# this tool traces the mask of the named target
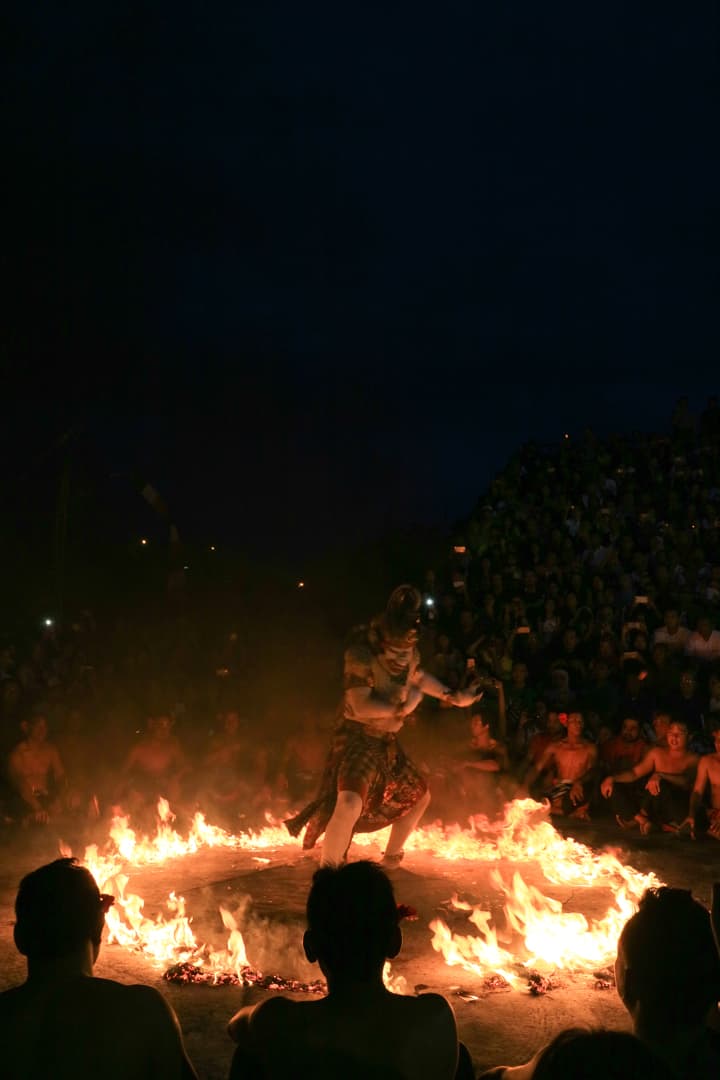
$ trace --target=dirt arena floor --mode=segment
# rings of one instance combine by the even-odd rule
[[[502,900],[488,882],[491,867],[506,871],[516,867],[501,863],[449,862],[425,854],[409,853],[403,866],[393,874],[398,899],[417,908],[420,918],[404,924],[404,947],[392,970],[406,979],[410,992],[419,986],[446,994],[455,1009],[461,1038],[467,1043],[477,1069],[523,1061],[559,1030],[573,1023],[629,1028],[627,1018],[614,989],[597,990],[592,975],[561,975],[559,988],[536,998],[525,989],[486,993],[480,980],[458,968],[449,968],[431,947],[430,920],[440,914],[458,932],[466,928],[465,918],[451,915],[445,906],[453,894],[499,911]],[[250,961],[261,970],[310,981],[320,973],[305,961],[301,949],[305,898],[318,857],[284,848],[262,853],[263,863],[253,853],[227,849],[205,850],[151,869],[131,870],[128,891],[144,896],[146,914],[164,911],[164,900],[172,888],[184,896],[197,938],[222,948],[227,940],[218,912],[219,904],[238,914]],[[227,1075],[233,1048],[224,1030],[228,1018],[238,1007],[261,999],[265,992],[235,987],[179,986],[162,981],[162,972],[145,957],[113,944],[103,948],[96,973],[125,982],[146,982],[161,989],[180,1017],[190,1055],[202,1079],[219,1080]],[[610,823],[575,824],[570,834],[597,850],[623,843],[622,861],[646,872],[652,869],[666,884],[688,888],[708,904],[712,882],[720,879],[720,844],[679,840],[672,836],[620,837]],[[12,942],[13,902],[18,882],[25,873],[58,855],[57,838],[51,829],[4,835],[0,840],[0,990],[24,980],[24,964]],[[607,889],[550,886],[531,863],[522,865],[523,877],[563,903],[565,911],[581,911],[591,918],[605,913],[610,897]],[[351,857],[380,857],[378,847],[353,847]],[[74,850],[81,855],[83,848],[78,837]]]

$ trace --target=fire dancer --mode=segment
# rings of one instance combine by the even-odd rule
[[[552,768],[554,779],[552,787],[545,793],[550,800],[551,813],[589,820],[589,805],[598,754],[597,747],[583,737],[583,718],[581,713],[574,712],[567,715],[559,713],[559,719],[567,729],[566,738],[548,745],[539,761],[530,768],[525,780],[526,788],[530,788],[538,775]]]
[[[342,717],[338,725],[317,798],[286,825],[294,836],[306,825],[303,846],[311,849],[324,831],[322,864],[339,865],[344,861],[354,831],[373,831],[393,824],[383,864],[390,868],[400,864],[407,839],[431,801],[426,782],[399,745],[397,735],[426,693],[458,708],[470,705],[481,696],[474,687],[453,692],[421,668],[417,644],[420,619],[420,593],[406,584],[393,591],[384,614],[373,619],[370,626],[357,629],[345,654],[345,690]]]
[[[0,994],[0,1038],[3,1074],[16,1080],[33,1080],[40,1077],[66,1078],[101,1077],[105,1080],[136,1080],[150,1076],[172,1080],[191,1080],[197,1076],[186,1054],[177,1017],[160,993],[149,986],[126,985],[92,976],[99,952],[106,913],[114,898],[100,893],[92,874],[73,859],[59,859],[24,877],[16,897],[15,945],[27,959],[27,982]]]
[[[710,914],[687,890],[664,888],[648,891],[640,902],[638,911],[626,923],[619,938],[615,972],[618,993],[632,1020],[635,1034],[665,1062],[676,1076],[689,1080],[715,1080],[720,1073],[720,1040],[717,1003],[720,998],[720,961],[713,937]]]
[[[641,777],[649,776],[639,810],[631,820],[621,819],[620,824],[624,827],[630,827],[636,822],[642,835],[650,833],[655,825],[659,825],[667,831],[691,831],[687,822],[690,790],[694,783],[699,757],[687,749],[688,733],[686,724],[676,721],[669,725],[667,736],[668,749],[658,746],[652,747],[638,765],[605,778],[601,785],[601,794],[606,798],[612,797],[616,783],[631,784]]]
[[[712,735],[716,752],[701,757],[698,766],[697,774],[690,800],[689,814],[682,824],[684,828],[689,828],[693,837],[704,828],[710,837],[720,841],[720,723],[713,728]],[[710,808],[705,808],[702,803],[708,783],[710,787]]]
[[[383,964],[398,955],[403,941],[399,922],[404,912],[397,907],[391,882],[379,866],[364,860],[339,868],[323,867],[315,873],[307,902],[307,929],[302,943],[308,960],[319,965],[327,981],[327,997],[316,1001],[296,1001],[281,997],[269,998],[258,1005],[241,1009],[229,1023],[228,1032],[237,1045],[229,1080],[262,1076],[270,1080],[286,1080],[291,1076],[338,1077],[368,1077],[453,1080],[458,1065],[458,1042],[455,1018],[447,1000],[433,992],[415,997],[400,996],[384,988]],[[471,1065],[465,1054],[462,1059],[473,1076]]]
[[[26,737],[19,742],[9,757],[8,770],[9,779],[16,796],[16,802],[24,824],[47,824],[51,814],[59,811],[62,805],[62,794],[66,784],[65,770],[58,749],[47,740],[48,728],[46,719],[42,714],[37,714],[22,722],[21,727]]]

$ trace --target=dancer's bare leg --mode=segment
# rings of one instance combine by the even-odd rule
[[[321,860],[321,866],[337,866],[341,865],[351,841],[354,826],[362,811],[363,799],[358,793],[348,790],[338,792],[335,808],[324,835]]]
[[[422,817],[430,802],[430,792],[428,790],[407,813],[393,824],[390,834],[385,854],[385,860],[398,860],[402,853],[405,842]]]

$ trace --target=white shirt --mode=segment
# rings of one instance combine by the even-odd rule
[[[686,649],[690,635],[689,629],[680,625],[672,636],[664,625],[654,631],[653,642],[655,644],[661,643],[667,645],[670,650],[682,650]]]
[[[695,657],[704,661],[713,661],[720,658],[720,632],[714,629],[707,640],[696,631],[691,634],[688,640],[685,650],[686,655]]]

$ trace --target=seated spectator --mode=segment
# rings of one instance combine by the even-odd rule
[[[598,714],[600,725],[606,725],[615,718],[619,704],[620,694],[616,681],[610,679],[610,668],[606,660],[599,657],[591,661],[590,672],[592,681],[583,694],[583,703],[586,710]]]
[[[648,668],[647,686],[658,704],[666,705],[672,693],[677,688],[678,674],[676,665],[666,643],[658,642],[653,645]]]
[[[549,706],[559,712],[567,712],[575,703],[577,696],[571,686],[568,672],[561,668],[555,668],[550,674],[550,684],[545,690],[544,696]]]
[[[703,738],[705,726],[704,715],[706,708],[705,701],[698,688],[696,679],[692,670],[686,669],[680,675],[678,688],[670,694],[668,702],[668,710],[674,719],[681,721],[687,726],[691,740],[700,740],[701,745],[692,747],[699,752],[706,752],[710,747]]]
[[[473,610],[469,608],[463,608],[459,614],[458,627],[455,637],[455,641],[463,656],[468,655],[476,644],[479,636],[479,632]]]
[[[552,765],[543,773],[538,772],[532,785],[527,783],[527,775],[530,769],[539,765],[549,745],[554,742],[560,741],[565,737],[566,729],[557,711],[553,709],[548,710],[542,702],[533,721],[533,730],[528,739],[527,755],[518,769],[518,775],[528,789],[533,798],[542,799],[542,792],[548,789],[550,784],[549,771]]]
[[[669,652],[680,654],[684,653],[690,635],[686,627],[681,625],[679,613],[676,608],[668,608],[664,613],[663,625],[656,629],[653,636],[653,644],[661,643],[667,646]]]
[[[99,814],[99,804],[97,794],[101,789],[102,778],[99,774],[97,739],[87,729],[82,709],[71,707],[66,717],[63,731],[58,735],[57,746],[67,773],[68,797],[69,805],[74,809],[85,811],[91,818]]]
[[[668,744],[667,739],[667,735],[672,719],[670,713],[662,711],[656,711],[653,717],[651,728],[650,728],[652,745],[659,747],[667,748]],[[645,736],[649,735],[646,727],[644,730]]]
[[[513,664],[510,683],[505,689],[505,700],[508,728],[511,735],[518,730],[520,715],[523,711],[527,713],[534,712],[536,693],[528,684],[528,665],[522,661],[517,661]]]
[[[461,787],[462,796],[470,813],[483,813],[491,815],[500,808],[500,804],[512,798],[516,785],[511,779],[509,771],[509,758],[506,746],[492,737],[490,726],[478,711],[471,716],[471,738],[469,747],[460,756],[460,760],[455,763],[454,771]]]
[[[561,643],[551,664],[551,671],[559,668],[567,671],[572,684],[580,683],[586,678],[586,665],[580,644],[577,632],[573,627],[569,627],[563,633]]]
[[[270,804],[272,796],[265,784],[267,772],[267,753],[242,725],[239,713],[234,708],[218,714],[221,729],[213,735],[204,762],[201,796],[203,801],[229,825],[235,826],[239,815],[244,815],[254,802]]]
[[[713,1020],[717,1026],[717,1003],[720,996],[720,961],[713,936],[709,913],[688,891],[670,888],[648,890],[640,903],[639,910],[626,923],[619,940],[615,970],[618,994],[632,1018],[635,1035],[665,1062],[679,1080],[715,1080],[720,1073],[720,1034],[707,1025]]]
[[[642,665],[630,660],[625,666],[625,686],[619,702],[617,719],[621,721],[625,716],[635,716],[640,720],[642,727],[651,723],[656,704],[653,695],[646,682],[646,672]]]
[[[308,709],[304,712],[302,728],[290,736],[286,743],[279,768],[278,781],[279,788],[287,793],[291,804],[305,804],[318,788],[328,752],[328,738],[313,711]]]
[[[181,796],[181,782],[190,770],[179,740],[172,733],[173,719],[165,713],[146,719],[146,732],[130,752],[124,764],[117,797],[127,799],[131,812],[154,811],[159,797],[164,797],[172,804],[177,805]]]
[[[528,1063],[517,1067],[501,1067],[482,1073],[478,1080],[636,1080],[640,1077],[651,1077],[655,1080],[675,1080],[674,1075],[662,1061],[634,1035],[624,1032],[576,1029],[571,1028],[561,1032]]]
[[[634,717],[627,717],[622,721],[621,733],[604,741],[600,749],[600,759],[602,764],[611,775],[634,766],[640,762],[649,749],[647,742],[641,737],[641,729],[639,720]]]
[[[695,782],[690,799],[689,813],[683,824],[689,827],[693,838],[704,833],[716,840],[720,840],[720,722],[713,727],[714,753],[705,755],[700,758]],[[709,785],[710,801],[709,806],[705,805],[704,799]]]
[[[713,628],[713,623],[709,616],[702,616],[697,620],[696,629],[689,636],[685,648],[686,655],[704,663],[720,660],[720,632]]]
[[[457,679],[462,671],[463,659],[461,653],[452,643],[448,635],[444,633],[440,633],[437,638],[436,651],[431,664],[431,673],[441,681],[446,682],[453,674]]]
[[[549,595],[544,602],[544,610],[539,620],[539,630],[541,638],[545,647],[551,644],[555,639],[561,628],[562,622],[558,610],[557,600]]]
[[[24,824],[47,824],[51,816],[59,813],[64,807],[64,797],[66,793],[66,781],[65,770],[57,748],[47,740],[48,728],[45,715],[36,714],[20,725],[25,736],[10,754],[8,765],[8,775],[14,798],[10,808],[12,816],[18,816]]]
[[[552,770],[553,782],[546,794],[551,804],[551,813],[589,820],[589,807],[598,754],[597,747],[583,737],[583,715],[573,711],[563,720],[567,727],[567,734],[565,738],[549,744],[538,763],[531,767],[525,780],[528,790],[541,773]]]
[[[614,776],[639,764],[649,750],[647,742],[641,737],[639,721],[635,718],[625,718],[620,734],[609,739],[600,748],[600,756],[608,776]],[[637,826],[636,816],[642,807],[645,790],[645,781],[641,778],[632,783],[614,785],[610,798],[612,812],[618,825],[622,828]]]
[[[137,1080],[147,1077],[181,1080],[191,1080],[196,1074],[185,1053],[177,1017],[160,993],[149,986],[129,985],[93,977],[107,911],[114,897],[101,895],[92,874],[73,859],[58,859],[23,878],[16,898],[14,938],[18,949],[27,959],[27,982],[0,994],[0,1032],[3,1074],[13,1080],[74,1080],[79,1077],[102,1077],[106,1080]]]
[[[315,873],[307,904],[307,927],[303,943],[308,961],[318,963],[328,983],[328,995],[321,1000],[299,1001],[277,996],[240,1010],[229,1023],[229,1033],[237,1045],[229,1080],[251,1077],[284,1080],[292,1076],[405,1078],[409,1080],[452,1080],[458,1068],[458,1041],[454,1015],[445,998],[431,993],[413,997],[399,996],[385,989],[382,976],[384,963],[398,955],[402,946],[401,917],[389,879],[378,865],[363,860],[338,868],[322,868]],[[464,1054],[465,1067],[473,1070]]]
[[[688,732],[685,725],[673,720],[668,729],[668,748],[654,747],[649,750],[643,760],[630,769],[623,770],[612,776],[606,777],[601,784],[601,794],[606,798],[612,798],[616,784],[633,784],[640,778],[648,776],[639,810],[631,817],[625,817],[617,802],[621,827],[638,826],[642,835],[647,835],[658,825],[666,831],[691,831],[686,822],[689,810],[689,796],[695,780],[699,756],[687,749]]]

